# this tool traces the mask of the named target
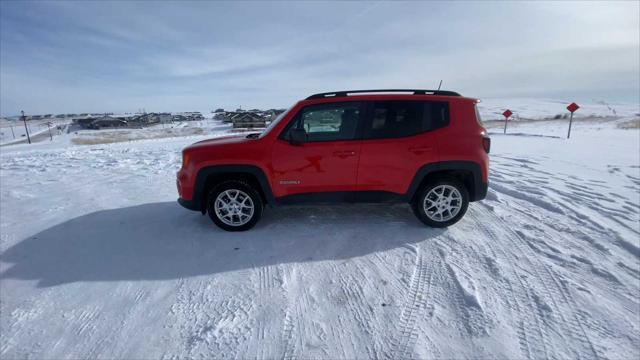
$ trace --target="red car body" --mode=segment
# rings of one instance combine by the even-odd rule
[[[471,202],[485,197],[488,183],[489,140],[477,114],[476,99],[447,94],[422,94],[417,92],[412,94],[382,94],[315,96],[298,102],[258,136],[249,137],[242,135],[225,137],[202,141],[189,146],[183,150],[183,165],[177,175],[179,202],[187,208],[205,212],[207,191],[217,182],[228,177],[244,177],[258,188],[266,203],[272,205],[302,201],[386,201],[393,200],[410,201],[424,178],[442,172],[456,173],[468,188]],[[449,121],[445,126],[410,136],[378,139],[366,139],[361,136],[349,140],[310,142],[296,145],[283,136],[287,128],[301,111],[307,107],[322,104],[357,102],[366,107],[374,102],[425,102],[434,101],[448,103]],[[364,111],[364,118],[370,112]]]

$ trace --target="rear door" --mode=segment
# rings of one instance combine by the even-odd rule
[[[405,101],[379,101],[369,102],[367,108],[367,115],[363,125],[363,137],[358,169],[358,191],[382,191],[403,194],[407,191],[408,187],[416,172],[422,165],[439,161],[436,139],[439,135],[441,129],[447,125],[449,120],[449,104],[444,101],[426,101],[409,100]]]
[[[363,110],[363,102],[340,102],[326,104],[312,105],[302,108],[279,137],[272,148],[272,162],[274,178],[273,184],[274,196],[279,197],[306,193],[351,192],[356,190],[357,184],[356,179],[358,158],[360,154],[360,132]],[[304,129],[307,134],[307,141],[299,145],[292,145],[288,140],[288,132],[290,128]]]

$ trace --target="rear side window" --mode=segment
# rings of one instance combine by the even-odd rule
[[[414,135],[446,126],[449,122],[449,107],[447,102],[431,101],[427,102],[419,101],[379,101],[372,103],[370,119],[365,126],[364,133],[364,139],[394,138],[405,137]]]
[[[382,138],[390,138],[411,136],[422,132],[423,124],[422,126],[424,110],[422,102],[412,101],[380,101],[373,103],[371,114],[370,124],[365,128],[364,137],[369,139]]]
[[[286,139],[290,128],[304,129],[307,134],[307,142],[336,141],[351,140],[356,139],[358,126],[362,113],[361,109],[362,107],[362,102],[343,102],[308,106],[302,109],[296,116],[293,122],[283,135]]]

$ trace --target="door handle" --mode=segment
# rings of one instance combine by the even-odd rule
[[[333,152],[333,156],[336,156],[342,158],[346,158],[351,156],[355,156],[356,152],[354,151],[349,150],[347,151],[337,151]]]
[[[412,146],[414,147],[409,147],[409,151],[419,155],[427,152],[431,152],[433,149],[433,147],[429,146]]]

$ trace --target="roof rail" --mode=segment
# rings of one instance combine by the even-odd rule
[[[349,95],[347,94],[364,93],[378,93],[401,92],[409,92],[414,94],[412,95],[426,95],[428,94],[442,96],[461,96],[459,93],[451,91],[441,90],[410,89],[375,89],[373,90],[348,90],[344,91],[330,92],[314,94],[306,98],[308,99],[306,100],[323,98],[330,97],[344,97]]]

